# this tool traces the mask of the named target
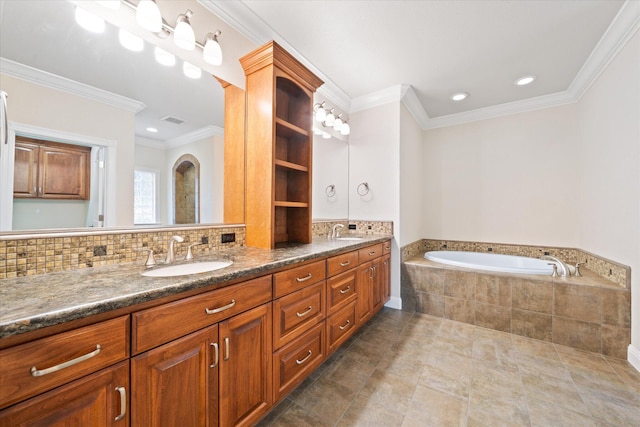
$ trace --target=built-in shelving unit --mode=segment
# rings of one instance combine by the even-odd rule
[[[272,248],[285,243],[311,243],[312,121],[313,93],[323,82],[275,42],[271,42],[240,59],[247,78],[246,93],[246,127],[245,131],[246,163],[245,219],[247,245],[268,248]]]

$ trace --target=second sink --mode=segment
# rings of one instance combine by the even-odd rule
[[[229,261],[203,261],[201,262],[196,262],[183,264],[169,265],[170,266],[156,268],[142,272],[141,275],[149,277],[169,277],[193,274],[214,271],[230,266],[233,262]]]

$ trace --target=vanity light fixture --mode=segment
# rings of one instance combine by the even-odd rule
[[[105,21],[98,16],[80,7],[76,6],[75,9],[75,19],[78,24],[85,29],[91,32],[96,33],[103,33],[105,29]]]
[[[144,48],[144,41],[140,37],[136,36],[125,30],[121,28],[119,31],[119,41],[121,45],[127,49],[136,52],[141,52]]]
[[[529,75],[530,76],[525,76],[518,79],[514,82],[515,85],[520,86],[524,86],[529,84],[533,82],[536,78],[535,76]]]
[[[469,94],[465,92],[460,92],[462,93],[457,93],[451,96],[451,99],[454,101],[460,101],[466,99],[469,95]]]
[[[344,136],[349,135],[350,133],[350,127],[344,118],[342,113],[336,115],[334,107],[330,109],[324,105],[327,103],[323,101],[323,102],[314,104],[313,109],[315,120],[319,121],[323,127],[329,127]],[[318,129],[318,132],[315,132],[316,128],[314,128],[314,133],[317,135],[321,135],[325,138],[328,138],[323,134],[328,133]]]
[[[136,23],[146,30],[156,33],[161,32],[163,23],[160,10],[155,0],[141,0],[136,7]]]
[[[340,130],[340,134],[345,136],[350,134],[350,127],[348,123],[349,122],[344,121]]]
[[[343,125],[343,121],[341,117],[342,115],[343,114],[339,114],[335,119],[334,126],[333,124],[333,129],[336,131],[340,131]]]
[[[165,66],[174,66],[176,62],[175,55],[172,54],[161,48],[156,46],[154,52],[154,56],[157,62]]]
[[[183,71],[186,76],[193,79],[198,79],[200,78],[202,74],[202,70],[194,65],[186,61],[183,64]]]
[[[326,119],[327,114],[325,108],[324,109],[325,102],[321,102],[323,103],[316,103],[313,108],[314,113],[316,120],[320,122],[324,122]]]
[[[221,65],[222,61],[222,51],[219,43],[217,38],[222,32],[218,30],[214,33],[207,33],[206,39],[203,51],[203,60],[208,63],[212,65]]]
[[[326,117],[323,123],[327,127],[333,127],[335,123],[336,119],[334,113],[334,109],[332,108],[326,115]]]
[[[184,14],[180,14],[177,19],[176,24],[174,31],[174,41],[175,45],[183,49],[188,50],[194,50],[196,44],[194,31],[190,24],[189,19],[193,14],[192,10],[187,10]]]

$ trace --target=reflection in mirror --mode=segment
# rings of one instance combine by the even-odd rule
[[[313,146],[313,192],[312,207],[314,220],[341,219],[348,219],[348,174],[349,150],[347,142],[335,138],[325,139],[318,135],[314,135]]]

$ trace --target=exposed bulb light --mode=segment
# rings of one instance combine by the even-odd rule
[[[222,32],[218,30],[214,33],[207,33],[206,40],[203,51],[203,60],[208,63],[215,66],[221,65],[222,61],[222,51],[219,43],[217,38]]]
[[[338,115],[338,117],[336,117],[333,127],[334,130],[336,131],[340,131],[343,125],[343,120],[341,119],[341,115]]]
[[[158,6],[155,0],[141,0],[136,7],[136,22],[144,29],[158,34],[162,29],[162,17]]]
[[[515,81],[515,85],[520,86],[528,85],[529,84],[533,82],[536,78],[535,76],[524,76],[526,77],[522,77]]]
[[[320,122],[324,122],[326,119],[326,115],[327,115],[326,111],[324,107],[325,102],[321,102],[323,103],[315,104],[314,107],[314,111],[316,120]]]
[[[350,134],[350,127],[348,123],[348,122],[345,121],[342,126],[340,130],[340,134],[345,136]]]
[[[147,127],[146,130],[151,133],[157,133],[159,129],[151,127]]]
[[[468,93],[464,92],[460,93],[457,93],[451,96],[451,99],[454,101],[460,101],[466,99],[469,95]]]
[[[185,61],[183,64],[183,71],[185,75],[186,76],[193,79],[198,79],[200,78],[202,74],[202,70],[198,67],[197,67],[190,63]]]
[[[75,11],[75,19],[78,24],[83,28],[91,32],[96,33],[103,33],[105,29],[105,21],[101,18],[96,15],[81,8],[76,6]]]
[[[120,7],[120,0],[98,0],[97,3],[106,8],[114,10],[118,10]]]
[[[159,47],[156,46],[154,52],[154,56],[157,62],[165,66],[174,66],[176,62],[175,55],[172,54]]]
[[[188,50],[195,50],[195,35],[193,29],[190,24],[189,19],[192,15],[192,11],[188,10],[185,13],[178,16],[176,26],[174,30],[174,41],[175,45],[183,49]]]
[[[127,49],[136,52],[141,52],[144,48],[144,41],[139,37],[132,34],[124,29],[119,29],[119,41],[121,45]]]
[[[331,109],[326,115],[324,122],[327,127],[333,127],[336,119],[334,113],[333,114],[334,109]]]

